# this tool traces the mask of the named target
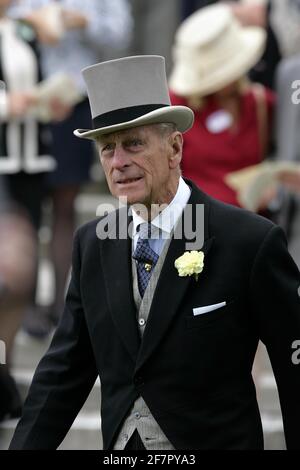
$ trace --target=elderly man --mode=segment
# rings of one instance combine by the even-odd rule
[[[281,401],[287,445],[290,449],[300,449],[299,431],[300,412],[299,405],[300,383],[299,367],[293,359],[294,347],[300,336],[299,272],[288,253],[281,229],[259,216],[220,203],[204,194],[190,181],[185,181],[180,175],[183,139],[181,134],[193,125],[193,113],[189,108],[170,106],[163,58],[158,56],[140,56],[105,62],[84,70],[95,129],[74,131],[77,136],[97,140],[100,157],[112,195],[128,200],[126,206],[80,228],[75,236],[72,274],[64,313],[49,350],[38,366],[21,419],[11,444],[11,449],[54,449],[60,444],[88,395],[98,375],[101,381],[102,399],[101,408],[104,449],[159,450],[184,449],[263,449],[262,428],[251,371],[258,340],[262,340],[267,347],[277,381]]]

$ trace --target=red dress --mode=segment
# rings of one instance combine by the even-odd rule
[[[212,98],[208,100],[206,106],[199,111],[195,111],[195,121],[193,127],[184,134],[184,140],[182,170],[183,176],[192,180],[206,193],[224,202],[239,206],[235,192],[225,184],[224,178],[226,174],[260,162],[263,158],[259,134],[257,99],[251,90],[241,96],[241,116],[236,132],[227,129],[213,134],[207,127],[210,117],[220,110],[219,105]],[[274,95],[270,90],[265,89],[266,102],[268,121],[268,131],[270,134],[272,117],[275,99]],[[186,99],[170,92],[172,105],[182,105],[189,106]]]

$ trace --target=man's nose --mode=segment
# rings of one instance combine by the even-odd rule
[[[129,156],[125,149],[120,146],[116,146],[115,151],[114,149],[113,161],[112,163],[114,168],[119,170],[130,165],[131,161]]]

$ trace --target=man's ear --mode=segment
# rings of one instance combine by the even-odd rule
[[[171,154],[169,158],[169,165],[170,169],[173,169],[179,166],[182,158],[183,140],[182,132],[181,134],[179,131],[174,131],[169,137],[169,141],[171,148]]]

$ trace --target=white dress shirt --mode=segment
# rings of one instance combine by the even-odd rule
[[[180,178],[176,194],[170,204],[151,221],[151,239],[149,239],[149,244],[152,250],[153,250],[159,255],[161,254],[165,241],[169,238],[185,207],[190,197],[191,191],[189,187],[185,182],[181,176]],[[146,222],[132,207],[133,226],[133,230],[132,234],[133,238],[133,251],[135,250],[139,236],[138,229],[139,225]]]

